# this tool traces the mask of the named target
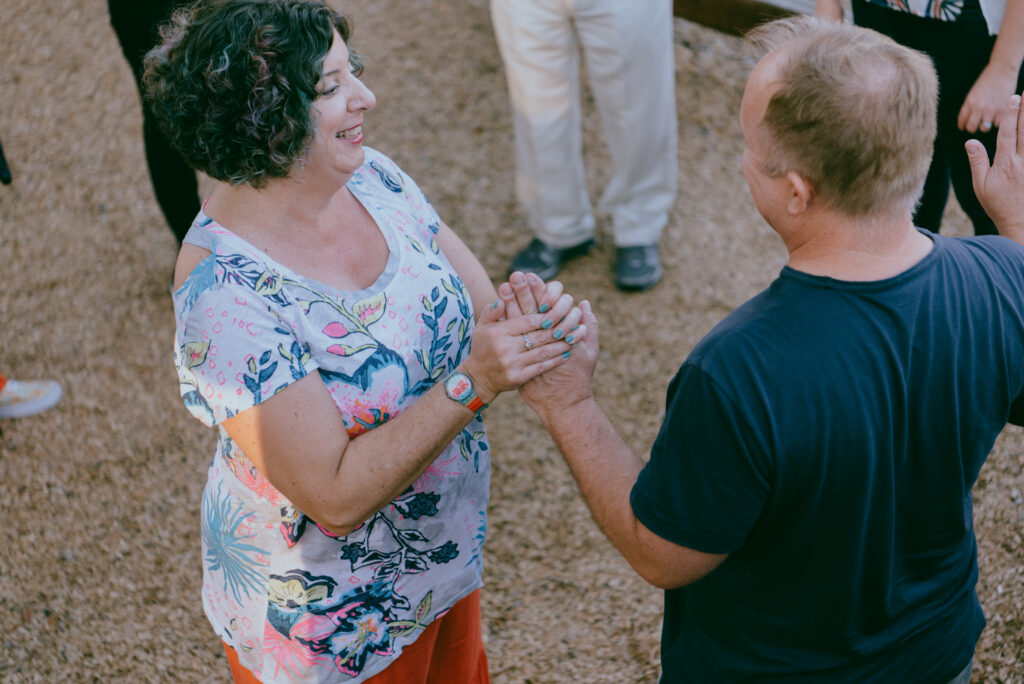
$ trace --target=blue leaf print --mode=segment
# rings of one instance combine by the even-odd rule
[[[211,571],[223,571],[224,592],[230,592],[236,602],[241,602],[243,592],[247,599],[260,593],[263,583],[263,574],[260,569],[268,564],[259,562],[251,556],[257,554],[266,554],[265,550],[245,542],[255,534],[243,535],[238,532],[239,528],[253,513],[242,513],[242,506],[240,502],[233,506],[230,494],[224,494],[218,485],[217,493],[204,495],[202,523],[202,537],[207,547],[205,559]]]
[[[216,266],[216,256],[212,253],[199,263],[188,277],[182,287],[184,291],[185,303],[183,310],[190,309],[203,291],[213,286],[215,282]]]
[[[374,170],[378,175],[383,185],[392,192],[399,193],[403,193],[403,186],[394,176],[379,163],[375,160],[369,162],[370,168]]]
[[[480,520],[477,527],[476,532],[473,538],[474,544],[473,552],[467,562],[467,566],[478,561],[481,557],[484,544],[486,538],[487,524],[487,520],[486,511],[479,511]]]
[[[213,412],[208,403],[198,390],[191,390],[183,395],[183,400],[186,407],[194,415],[205,424],[211,426],[215,424],[215,417]]]
[[[446,297],[436,304],[434,314],[436,318],[440,319],[446,309],[448,302],[448,298]],[[438,290],[435,288],[435,292]]]
[[[369,387],[374,375],[380,372],[390,371],[400,374],[402,386],[407,394],[409,386],[409,380],[408,371],[403,358],[394,351],[380,345],[352,375],[323,369],[318,370],[326,382],[342,381],[346,384],[355,385],[365,392]]]
[[[260,370],[259,377],[259,383],[262,384],[272,377],[277,367],[278,363],[279,362],[275,361],[274,362]],[[269,358],[269,351],[264,356]]]

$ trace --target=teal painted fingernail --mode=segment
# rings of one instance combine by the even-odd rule
[[[541,304],[539,307],[539,313],[546,313],[550,308],[551,307],[547,304]]]
[[[561,329],[556,329],[553,334],[553,338],[556,340],[560,339],[563,337],[564,333]]]
[[[553,324],[553,322],[549,319],[544,319],[541,325],[542,329],[546,330],[546,329],[550,328]]]
[[[575,341],[575,337],[571,334],[564,338],[566,342],[571,344]]]
[[[563,359],[567,359],[570,358],[571,354],[571,351],[566,351],[561,355]]]
[[[492,305],[492,309],[497,309],[499,305],[500,301],[501,300],[495,300]]]

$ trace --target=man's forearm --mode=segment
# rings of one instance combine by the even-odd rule
[[[538,414],[564,457],[598,526],[613,544],[640,573],[645,573],[635,562],[637,522],[629,501],[630,492],[644,463],[622,439],[594,399],[590,398],[566,408],[552,410],[546,414]]]
[[[642,578],[659,588],[668,589],[683,586],[703,577],[725,559],[725,554],[709,554],[682,547],[651,532],[634,515],[630,501],[630,493],[644,464],[620,437],[607,417],[591,397],[568,407],[539,414],[563,455],[600,529]]]

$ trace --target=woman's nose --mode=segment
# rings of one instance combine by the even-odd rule
[[[357,80],[358,85],[358,89],[354,97],[350,98],[350,104],[352,109],[366,111],[372,110],[377,102],[373,93],[361,80]]]

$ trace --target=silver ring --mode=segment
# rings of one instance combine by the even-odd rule
[[[531,350],[534,346],[532,341],[527,334],[523,333],[522,337],[525,348],[527,351]]]
[[[984,121],[980,123],[979,129],[984,132],[990,131],[993,125],[991,121]]]

